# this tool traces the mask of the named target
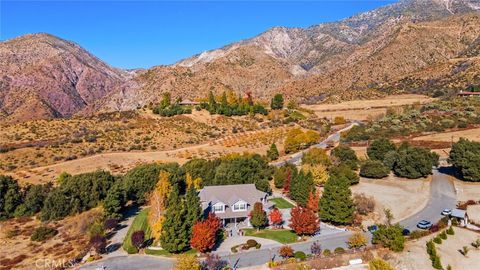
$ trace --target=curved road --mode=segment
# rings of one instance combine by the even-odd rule
[[[441,214],[442,210],[446,208],[452,209],[456,208],[456,203],[457,203],[455,190],[452,181],[450,181],[447,174],[441,172],[447,170],[445,167],[441,167],[433,170],[433,176],[430,185],[430,197],[428,203],[422,210],[398,223],[411,231],[417,229],[416,224],[422,220],[427,220],[433,223],[435,223],[443,217]]]

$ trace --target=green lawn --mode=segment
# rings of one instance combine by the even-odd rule
[[[145,238],[146,240],[150,238],[151,237],[151,233],[147,218],[149,209],[148,208],[143,210],[135,217],[135,218],[130,227],[125,238],[122,246],[125,251],[130,254],[138,252],[137,248],[132,245],[131,240],[131,236],[135,231],[142,230],[145,232]]]
[[[243,229],[243,232],[244,230],[246,236],[252,236],[256,237],[269,239],[285,244],[293,243],[297,241],[298,236],[292,231],[288,230],[262,230],[258,231],[255,229]]]
[[[275,204],[277,208],[282,209],[287,209],[292,208],[295,206],[286,200],[282,198],[273,198],[269,200],[269,201]]]

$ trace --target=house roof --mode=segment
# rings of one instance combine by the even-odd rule
[[[220,218],[224,218],[243,217],[247,215],[250,208],[257,202],[261,202],[262,198],[265,198],[267,194],[256,189],[255,184],[242,184],[238,185],[209,186],[208,186],[199,191],[199,195],[202,206],[204,210],[218,202],[224,203],[228,207],[225,209],[225,213],[216,213]],[[237,212],[232,212],[231,206],[239,201],[243,201],[247,203],[247,211]]]
[[[465,210],[457,209],[453,209],[451,215],[453,217],[464,219],[466,216],[466,212]]]

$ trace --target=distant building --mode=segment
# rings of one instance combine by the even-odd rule
[[[461,91],[456,95],[461,96],[480,96],[480,92],[463,91]]]
[[[193,106],[201,104],[199,103],[201,102],[196,102],[189,99],[185,99],[183,100],[178,104],[186,106]]]
[[[249,217],[250,212],[253,208],[254,204],[258,202],[262,203],[265,211],[266,211],[274,205],[267,201],[267,193],[257,190],[254,184],[241,184],[239,185],[207,186],[200,190],[199,195],[203,210],[205,214],[212,212],[223,221],[223,225],[233,223],[236,225],[241,222],[247,226],[250,226]]]

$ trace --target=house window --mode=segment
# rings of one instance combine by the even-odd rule
[[[247,205],[244,203],[237,203],[239,204],[234,204],[233,206],[233,210],[236,211],[245,211],[247,209]]]
[[[214,205],[213,208],[213,212],[224,212],[224,205]]]

